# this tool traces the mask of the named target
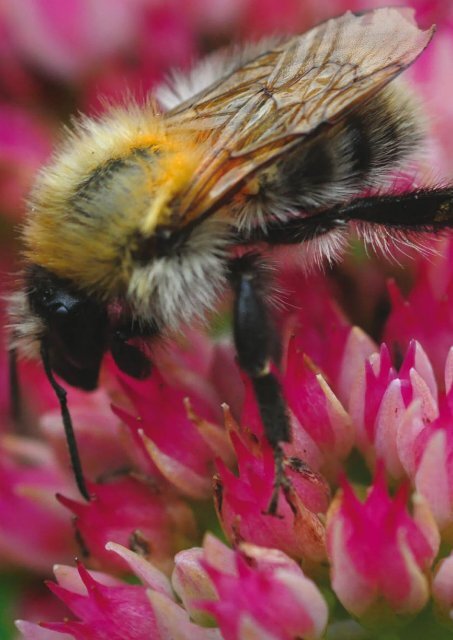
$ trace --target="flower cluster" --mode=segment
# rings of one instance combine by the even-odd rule
[[[279,321],[286,337],[281,378],[292,421],[293,441],[285,446],[286,470],[292,488],[279,499],[278,518],[266,512],[273,489],[274,467],[272,451],[265,440],[248,382],[244,380],[244,402],[239,410],[226,405],[220,371],[229,371],[233,390],[241,379],[229,347],[192,330],[184,342],[167,347],[149,381],[132,382],[117,374],[111,362],[105,365],[103,390],[82,407],[82,397],[75,393],[72,402],[75,424],[89,480],[90,502],[80,502],[62,468],[64,451],[56,434],[59,412],[53,408],[42,417],[42,428],[54,450],[13,435],[2,439],[2,513],[15,512],[15,521],[1,526],[1,550],[16,563],[42,570],[53,560],[67,562],[75,552],[64,509],[70,511],[82,561],[76,569],[58,564],[51,590],[73,613],[62,622],[19,622],[19,629],[28,640],[70,638],[153,638],[236,639],[253,637],[278,639],[322,638],[327,628],[331,637],[343,637],[345,620],[335,618],[340,603],[365,639],[369,629],[400,629],[404,639],[421,616],[430,625],[448,625],[452,601],[453,485],[451,422],[453,369],[453,347],[447,353],[441,378],[418,341],[411,341],[400,363],[391,362],[390,343],[378,347],[363,331],[349,325],[334,303],[324,276],[300,280],[297,291],[308,303],[315,283],[317,304],[283,310]],[[207,516],[212,476],[217,516],[234,551],[209,534],[200,548],[194,546]],[[291,288],[296,273],[291,270],[282,275],[282,286]],[[120,577],[134,572],[141,586],[124,583]],[[106,453],[101,459],[93,454],[93,447]],[[388,319],[389,327],[398,312],[397,306]],[[33,517],[33,530],[22,522]],[[34,468],[23,466],[27,455]],[[51,498],[58,491],[58,504]]]
[[[69,389],[68,398],[91,500],[80,499],[72,477],[57,402],[40,367],[28,362],[20,365],[23,410],[18,424],[11,419],[7,391],[8,361],[0,351],[0,592],[12,593],[7,604],[21,637],[30,640],[261,640],[370,639],[389,632],[392,638],[413,639],[420,628],[426,637],[447,638],[453,633],[453,320],[450,310],[453,282],[453,242],[445,238],[427,260],[416,252],[404,268],[366,257],[357,246],[343,266],[329,272],[306,275],[288,259],[274,276],[282,302],[275,310],[275,327],[282,339],[279,377],[291,420],[292,440],[284,445],[287,489],[279,495],[277,516],[267,511],[274,488],[274,454],[266,440],[250,381],[238,370],[228,331],[219,325],[186,328],[174,341],[153,350],[153,370],[148,380],[136,381],[119,372],[108,356],[103,364],[100,389],[89,395]],[[5,233],[4,270],[11,270],[11,224],[23,215],[22,201],[37,169],[48,157],[62,120],[73,110],[97,111],[99,94],[111,100],[123,93],[125,77],[132,93],[147,92],[174,67],[186,69],[193,60],[235,38],[289,30],[303,31],[328,16],[366,8],[362,0],[336,0],[330,4],[311,0],[172,0],[76,0],[67,6],[57,1],[6,0],[0,4],[0,149],[1,221]],[[422,24],[439,23],[436,39],[407,75],[434,110],[429,155],[422,161],[420,173],[452,174],[453,164],[452,138],[443,134],[453,123],[451,91],[443,76],[449,71],[453,38],[453,12],[449,3],[411,0]],[[0,638],[18,637],[0,616]],[[53,564],[55,578],[43,586]]]

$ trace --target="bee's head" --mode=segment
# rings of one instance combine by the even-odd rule
[[[70,385],[86,390],[93,390],[97,385],[100,366],[106,346],[108,319],[105,307],[93,299],[75,291],[68,282],[58,278],[41,267],[31,266],[26,274],[26,289],[30,311],[41,320],[44,333],[41,338],[42,347],[46,350],[52,370]]]
[[[122,371],[136,378],[142,378],[149,374],[150,367],[148,359],[137,346],[127,343],[130,338],[141,337],[133,320],[111,320],[105,304],[77,289],[70,281],[59,278],[42,267],[34,265],[29,267],[25,275],[25,312],[29,314],[14,327],[16,332],[26,334],[27,326],[35,328],[34,340],[41,352],[45,357],[52,371],[70,385],[90,392],[97,387],[100,368],[103,356],[106,351],[110,351],[116,363]],[[19,336],[18,343],[20,348],[20,338],[30,338],[26,335]],[[148,328],[147,335],[151,334]]]

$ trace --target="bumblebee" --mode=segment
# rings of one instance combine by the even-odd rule
[[[109,351],[121,370],[140,379],[149,373],[149,359],[133,340],[153,341],[215,308],[227,289],[234,290],[234,340],[240,366],[252,380],[266,435],[276,455],[276,482],[269,510],[276,512],[279,490],[284,484],[282,443],[291,440],[290,426],[280,386],[271,366],[278,352],[268,309],[264,272],[268,247],[300,244],[300,253],[315,260],[334,260],[340,254],[351,225],[368,241],[382,244],[389,238],[402,240],[420,232],[441,230],[453,226],[453,187],[429,188],[385,195],[389,181],[423,145],[423,122],[415,99],[396,77],[424,51],[435,29],[420,30],[415,23],[410,9],[383,8],[360,14],[349,13],[327,21],[302,35],[269,40],[210,56],[186,76],[176,76],[142,107],[134,103],[109,108],[100,118],[81,118],[38,178],[31,197],[23,234],[25,259],[22,289],[10,298],[11,353],[42,359],[47,376],[59,398],[77,483],[82,494],[88,499],[64,391],[55,376],[72,386],[87,390],[96,389],[102,357]]]

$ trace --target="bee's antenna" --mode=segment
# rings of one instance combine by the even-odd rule
[[[45,372],[48,379],[51,385],[54,390],[60,405],[61,414],[70,456],[71,464],[77,486],[82,496],[88,501],[91,500],[86,486],[74,431],[71,418],[67,404],[67,393],[65,389],[59,385],[54,376],[50,363],[49,354],[46,342],[44,339],[41,343],[40,352]]]
[[[18,374],[17,359],[17,351],[15,348],[11,348],[8,353],[9,359],[9,384],[10,406],[10,416],[15,424],[20,424],[22,415],[22,409],[20,389]]]

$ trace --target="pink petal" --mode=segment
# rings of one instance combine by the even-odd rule
[[[133,574],[139,578],[142,584],[168,597],[173,598],[173,592],[169,581],[165,574],[164,574],[152,564],[140,555],[121,545],[113,542],[106,543],[106,550],[112,551],[122,558],[128,565]]]
[[[375,344],[367,334],[358,327],[352,327],[350,331],[346,342],[341,366],[336,388],[338,396],[346,408],[350,405],[348,404],[351,392],[359,376],[363,374],[365,360],[370,357],[372,353],[376,352],[377,348]]]
[[[154,564],[164,571],[168,571],[172,565],[172,556],[183,540],[191,538],[195,532],[193,516],[187,504],[167,489],[154,483],[150,479],[125,475],[111,478],[109,482],[95,484],[89,483],[90,501],[84,504],[59,495],[59,501],[76,515],[75,527],[86,549],[100,564],[114,571],[123,571],[129,568],[118,555],[107,552],[104,545],[111,541],[137,549],[144,555],[151,557]]]
[[[203,542],[204,557],[209,564],[215,568],[225,573],[237,574],[237,569],[235,559],[235,554],[233,550],[224,544],[215,536],[208,532],[204,537]]]
[[[439,431],[432,436],[427,444],[415,477],[415,485],[418,491],[425,497],[429,504],[438,525],[441,530],[452,522],[452,500],[450,488],[451,483],[451,479],[448,474],[445,457],[446,453],[446,435],[444,431]]]
[[[240,618],[237,633],[237,640],[280,640],[280,634],[276,634],[269,632],[259,624],[257,620],[248,614],[242,614]]]
[[[398,379],[391,382],[383,396],[376,419],[376,428],[375,439],[376,457],[381,459],[385,462],[386,469],[391,476],[396,479],[400,479],[404,477],[403,469],[397,451],[396,443],[398,427],[405,412],[405,405],[401,391],[401,381]]]
[[[206,550],[199,548],[192,548],[178,553],[175,557],[175,567],[172,576],[172,584],[176,593],[181,600],[184,607],[193,621],[206,626],[211,619],[206,613],[193,605],[193,601],[198,601],[206,599],[215,599],[216,593],[213,584],[203,568],[200,561],[206,556]],[[219,547],[224,547],[220,542],[219,540]],[[233,552],[229,552],[234,556]]]
[[[139,429],[139,434],[149,455],[163,476],[182,493],[190,497],[197,499],[206,499],[211,495],[212,489],[212,484],[210,478],[198,474],[190,468],[179,462],[174,458],[166,454],[161,450],[157,446],[151,439],[147,437],[143,431]]]
[[[432,588],[434,601],[437,607],[439,613],[444,622],[450,623],[450,629],[453,624],[453,552],[448,557],[440,561],[436,568]]]
[[[86,585],[82,579],[78,568],[67,565],[54,565],[53,569],[56,580],[59,586],[75,594],[86,596],[88,593]],[[123,582],[117,578],[105,573],[91,570],[90,574],[95,581],[106,586],[119,586],[123,584]]]
[[[219,517],[225,532],[231,541],[240,540],[268,547],[276,547],[293,556],[300,557],[307,555],[317,562],[324,557],[324,527],[318,515],[327,509],[330,492],[325,479],[319,474],[303,466],[294,470],[289,468],[287,472],[294,488],[285,496],[281,495],[278,508],[279,518],[266,513],[272,494],[275,468],[272,450],[266,442],[262,441],[262,451],[256,453],[248,448],[244,442],[232,433],[232,440],[238,455],[239,477],[237,477],[218,460],[219,475],[216,477],[214,495]]]
[[[160,593],[149,590],[148,595],[155,614],[159,635],[159,640],[222,640],[222,635],[218,629],[209,629],[201,627],[191,622],[188,613],[181,607],[171,600]]]
[[[197,415],[193,409],[189,398],[185,398],[184,403],[189,420],[195,425],[204,440],[212,451],[214,455],[219,457],[227,464],[232,464],[234,460],[234,452],[230,440],[226,431],[217,424],[208,421]]]
[[[397,444],[398,456],[408,477],[413,479],[415,475],[418,461],[416,450],[416,446],[417,436],[422,433],[425,427],[421,405],[421,400],[417,399],[412,402],[402,415],[398,428],[397,435]]]
[[[203,607],[215,615],[226,640],[237,640],[244,631],[243,620],[244,616],[252,619],[246,624],[245,631],[256,635],[258,629],[263,627],[267,635],[282,640],[288,640],[293,637],[320,638],[326,625],[328,612],[326,604],[316,586],[304,576],[300,568],[297,573],[292,566],[289,571],[281,567],[273,568],[269,565],[249,565],[241,555],[237,555],[237,575],[223,574],[205,563],[206,569],[217,589],[218,599],[213,601],[203,601]]]
[[[16,626],[23,636],[25,640],[74,640],[74,636],[64,633],[51,631],[36,624],[25,621],[19,620],[16,622]]]
[[[434,524],[425,505],[416,504],[413,518],[406,508],[408,493],[407,487],[401,487],[394,497],[390,497],[385,485],[384,468],[380,463],[374,483],[363,503],[358,500],[351,488],[345,481],[343,491],[330,508],[327,520],[327,547],[332,566],[332,585],[341,602],[351,613],[364,619],[371,624],[379,619],[390,620],[396,615],[416,614],[426,603],[429,592],[426,571],[433,561],[438,550],[439,540]]]
[[[376,587],[364,576],[359,572],[349,558],[347,535],[345,531],[345,523],[339,520],[331,525],[329,532],[329,556],[332,562],[331,579],[332,588],[337,595],[341,594],[341,601],[347,610],[357,616],[363,615],[370,607],[376,595]]]
[[[445,388],[447,395],[452,387],[453,381],[453,348],[452,346],[448,352],[445,367]]]

